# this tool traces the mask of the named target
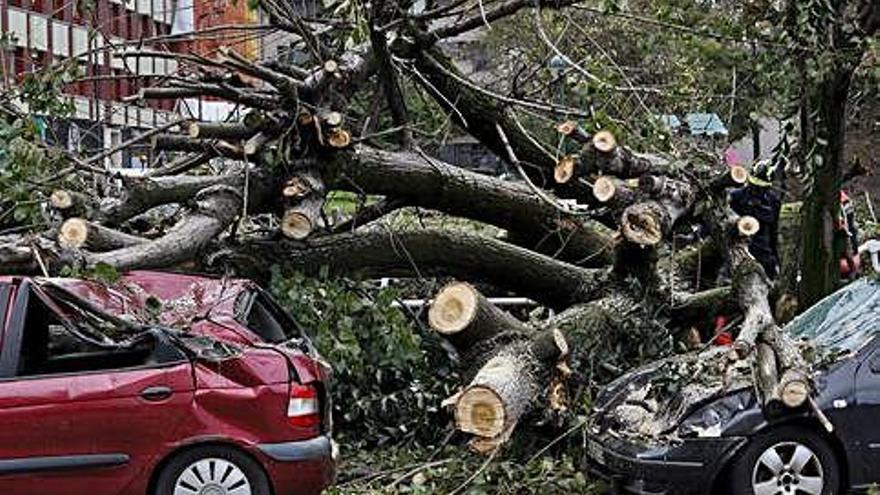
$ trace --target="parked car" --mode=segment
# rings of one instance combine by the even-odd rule
[[[329,370],[295,321],[253,282],[153,272],[131,272],[112,284],[77,279],[0,277],[0,493],[14,495],[317,495],[334,480],[337,449],[331,438],[330,398],[327,391]]]
[[[880,483],[880,308],[880,281],[859,280],[826,298],[787,325],[783,330],[796,337],[815,374],[815,388],[810,403],[798,408],[762,408],[757,400],[749,361],[723,369],[725,348],[664,360],[626,374],[605,388],[597,399],[595,416],[591,420],[587,450],[593,469],[609,479],[616,493],[662,494],[728,493],[738,495],[831,495]]]

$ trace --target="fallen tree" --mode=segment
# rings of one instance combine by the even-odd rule
[[[493,93],[460,72],[439,41],[528,8],[562,8],[569,2],[512,2],[493,3],[483,14],[460,12],[466,18],[448,28],[430,28],[430,19],[384,19],[363,46],[324,46],[310,24],[284,8],[270,9],[273,24],[313,42],[319,57],[300,67],[283,60],[252,62],[225,48],[215,57],[165,53],[193,66],[189,73],[140,90],[134,99],[210,96],[248,108],[240,122],[180,124],[133,139],[177,159],[139,178],[117,178],[94,166],[102,157],[71,157],[70,174],[84,179],[42,192],[47,220],[43,228],[0,236],[0,265],[5,273],[87,273],[105,265],[119,270],[186,267],[264,278],[273,265],[291,273],[454,278],[464,282],[448,285],[437,294],[428,316],[429,325],[456,348],[466,379],[450,401],[458,430],[474,435],[471,447],[485,453],[502,446],[535,409],[564,410],[592,384],[593,368],[603,367],[590,351],[596,340],[637,328],[656,332],[664,343],[668,334],[704,324],[721,306],[744,315],[736,348],[741,357],[757,352],[766,401],[780,400],[789,384],[804,382],[801,366],[776,328],[771,311],[769,279],[744,245],[760,226],[753,218],[735,216],[726,205],[727,190],[744,185],[748,172],[713,159],[646,154],[630,149],[608,130],[591,133],[557,116],[578,111]],[[399,79],[401,72],[457,124],[515,170],[512,180],[482,174],[438,160],[415,147]],[[523,322],[495,307],[467,281],[529,298],[558,313],[542,322]],[[370,90],[378,91],[376,113],[387,104],[404,148],[376,146],[369,112],[352,116],[355,99],[370,99]],[[576,143],[580,151],[555,155],[520,118],[522,108],[541,114],[562,139]],[[486,234],[433,226],[401,227],[397,221],[406,215],[419,221],[422,209],[477,223]],[[676,234],[707,224],[712,237],[678,253],[675,248]],[[328,213],[334,192],[357,196],[360,208],[341,219]],[[704,256],[714,268],[725,264],[733,284],[707,284],[702,274]],[[213,159],[223,159],[222,173],[204,166]],[[324,26],[330,33],[345,34],[345,26]],[[133,50],[125,56],[157,55],[149,50]]]

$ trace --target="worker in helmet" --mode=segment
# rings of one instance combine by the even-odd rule
[[[750,239],[749,251],[762,266],[768,276],[772,279],[778,275],[779,271],[778,238],[778,227],[781,208],[781,195],[773,186],[773,181],[776,170],[776,166],[769,160],[763,160],[754,164],[746,186],[736,190],[730,194],[730,206],[738,215],[755,217],[760,223],[760,230]]]

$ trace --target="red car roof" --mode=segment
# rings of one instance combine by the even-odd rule
[[[179,328],[188,328],[195,333],[207,334],[213,337],[245,343],[252,343],[260,339],[235,321],[235,305],[239,295],[246,289],[257,288],[255,284],[247,279],[214,277],[155,271],[133,271],[123,274],[119,280],[112,284],[91,280],[72,278],[52,278],[32,277],[37,282],[51,282],[92,303],[110,313],[145,324],[155,324]],[[207,325],[199,324],[208,320],[216,324]],[[3,277],[0,281],[10,281],[12,277]]]

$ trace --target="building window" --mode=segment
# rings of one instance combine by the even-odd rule
[[[79,153],[82,151],[81,135],[79,126],[75,123],[71,122],[68,128],[67,145],[68,150],[72,152]]]
[[[122,133],[121,129],[116,129],[111,128],[107,129],[107,139],[105,142],[105,149],[112,149],[119,146],[122,142]],[[107,160],[107,166],[110,168],[117,169],[122,167],[123,163],[123,154],[121,151],[111,155]]]

